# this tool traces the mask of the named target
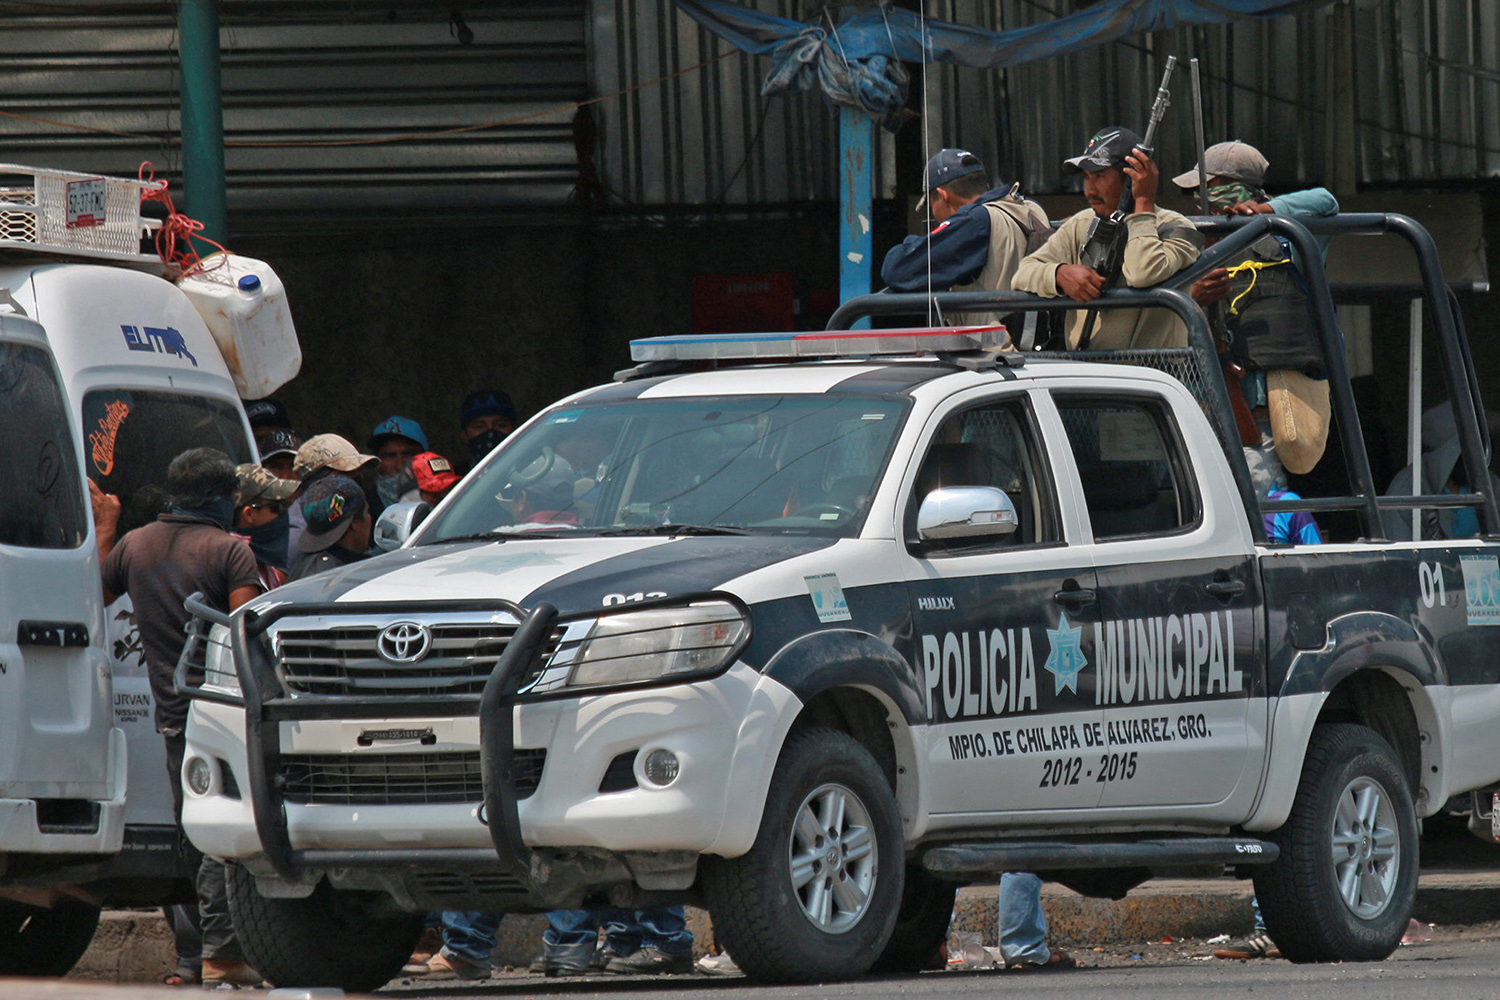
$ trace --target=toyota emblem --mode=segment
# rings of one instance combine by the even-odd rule
[[[411,622],[397,622],[386,627],[379,633],[376,645],[379,656],[389,662],[403,664],[413,663],[422,659],[429,652],[431,645],[431,632],[427,626]]]

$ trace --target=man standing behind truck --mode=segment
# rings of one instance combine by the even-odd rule
[[[182,805],[181,769],[183,764],[188,701],[176,693],[173,675],[186,640],[184,628],[190,616],[183,603],[195,591],[219,611],[230,612],[262,592],[258,569],[251,548],[231,535],[238,484],[234,462],[220,450],[194,447],[176,456],[168,466],[166,480],[170,511],[115,541],[121,502],[90,483],[100,555],[105,605],[124,593],[131,597],[140,631],[151,689],[156,701],[156,727],[165,740],[175,814],[180,824]],[[198,860],[196,885],[203,946],[202,981],[257,986],[262,978],[245,963],[228,912],[223,863],[201,855],[189,844],[184,848]]]
[[[1097,299],[1104,289],[1105,277],[1081,261],[1094,224],[1115,212],[1127,178],[1132,182],[1133,203],[1124,221],[1127,237],[1120,280],[1131,289],[1156,285],[1196,261],[1204,244],[1201,235],[1187,217],[1155,205],[1159,178],[1158,167],[1140,146],[1142,139],[1130,129],[1110,125],[1094,135],[1081,155],[1063,161],[1065,171],[1082,172],[1089,207],[1067,219],[1043,246],[1020,261],[1011,287],[1049,298],[1064,294],[1083,304]],[[1073,314],[1066,336],[1069,349],[1109,350],[1187,346],[1186,327],[1174,314],[1163,309],[1083,310]]]

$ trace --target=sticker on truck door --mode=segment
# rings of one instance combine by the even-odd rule
[[[1467,609],[1467,624],[1472,625],[1500,625],[1500,560],[1493,556],[1461,555],[1461,564]]]

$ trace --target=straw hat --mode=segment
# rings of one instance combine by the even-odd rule
[[[1314,379],[1299,371],[1282,369],[1267,372],[1268,409],[1276,453],[1282,464],[1290,473],[1299,474],[1310,472],[1322,457],[1327,443],[1330,417],[1330,398],[1328,381]]]

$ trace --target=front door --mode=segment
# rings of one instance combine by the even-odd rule
[[[1085,808],[1098,799],[1098,789],[1086,772],[1087,751],[1099,738],[1100,729],[1091,674],[1081,669],[1093,660],[1091,623],[1097,619],[1094,576],[1085,553],[1067,547],[1064,527],[1070,518],[1061,507],[1027,393],[1016,391],[958,404],[936,419],[909,495],[903,530],[910,540],[904,567],[914,614],[914,663],[925,692],[929,724],[927,771],[931,814],[946,815],[954,826],[1004,814]],[[1019,526],[1013,534],[996,538],[930,543],[912,552],[917,508],[932,489],[959,486],[992,486],[1005,491],[1016,508]]]

